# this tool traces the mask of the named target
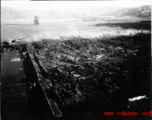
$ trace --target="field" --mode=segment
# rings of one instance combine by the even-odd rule
[[[137,111],[141,112],[145,111],[149,111],[150,101],[150,82],[151,42],[151,25],[150,21],[109,21],[93,21],[71,20],[62,20],[41,21],[39,26],[32,24],[33,21],[22,21],[17,21],[3,22],[2,27],[2,39],[6,40],[11,37],[13,39],[19,38],[21,36],[26,38],[28,49],[34,60],[38,65],[41,71],[42,81],[40,81],[44,88],[48,98],[56,101],[66,120],[70,120],[75,118],[75,120],[88,119],[102,119],[104,117],[104,111]],[[149,99],[144,99],[139,102],[137,101],[133,102],[129,101],[129,98],[140,96],[145,96]]]
[[[99,119],[103,117],[103,111],[149,111],[149,103],[146,99],[137,104],[133,102],[129,102],[128,99],[133,97],[146,95],[145,96],[150,99],[150,70],[151,46],[150,48],[151,34],[149,33],[144,34],[143,31],[133,35],[132,34],[126,35],[119,35],[116,37],[112,37],[108,36],[108,34],[103,37],[90,38],[80,37],[67,37],[63,39],[59,40],[49,39],[43,39],[39,41],[28,44],[30,53],[34,55],[34,59],[40,67],[44,79],[45,80],[41,81],[47,92],[48,97],[54,100],[58,103],[59,107],[62,111],[66,119],[77,118],[75,119],[89,118],[93,119],[95,116]],[[137,23],[125,23],[133,29],[133,27],[137,27],[141,30],[151,30],[146,26],[147,22],[141,22]],[[120,26],[120,23],[116,24],[115,22],[114,26]]]

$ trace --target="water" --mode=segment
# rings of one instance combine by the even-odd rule
[[[150,31],[148,30],[137,30],[132,28],[128,29],[124,29],[120,27],[101,26],[95,26],[96,24],[101,23],[108,23],[105,21],[90,21],[74,20],[48,20],[46,21],[40,20],[40,25],[34,25],[33,20],[26,21],[19,20],[21,21],[12,21],[7,23],[6,21],[2,23],[1,32],[2,37],[1,35],[2,40],[8,40],[9,38],[14,39],[27,37],[29,39],[25,39],[28,41],[46,39],[59,39],[62,37],[69,37],[73,36],[77,37],[77,36],[89,38],[100,37],[107,35],[111,36],[130,35],[130,33],[133,35],[138,33],[142,31],[142,33],[150,33]]]
[[[144,30],[128,29],[123,29],[120,27],[103,27],[101,28],[97,27],[99,28],[91,27],[91,28],[89,27],[85,28],[81,29],[83,28],[78,28],[74,26],[71,26],[65,30],[55,30],[51,32],[43,31],[42,33],[38,34],[37,34],[33,36],[32,37],[33,40],[39,40],[44,38],[47,39],[60,39],[62,37],[70,37],[72,36],[79,37],[77,36],[82,37],[88,38],[103,37],[108,37],[106,36],[111,37],[120,36],[125,35],[123,36],[134,35],[142,32],[143,33],[150,33],[150,31],[148,30]]]

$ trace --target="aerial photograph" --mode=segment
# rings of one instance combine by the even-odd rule
[[[151,60],[152,56],[151,51],[151,0],[129,0],[79,1],[54,1],[48,0],[44,1],[30,0],[1,0],[1,79],[0,83],[1,91],[1,112],[0,116],[2,120],[131,120],[148,120],[152,119],[152,101]]]

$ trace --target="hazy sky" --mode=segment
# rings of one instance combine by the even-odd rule
[[[33,1],[25,0],[17,1],[15,0],[11,1],[13,0],[8,1],[5,0],[1,1],[1,6],[18,8],[23,9],[34,10],[38,11],[39,10],[43,10],[60,9],[76,8],[91,7],[98,7],[107,6],[111,6],[120,7],[118,6],[127,7],[133,7],[145,5],[152,5],[152,0],[120,0],[104,1],[92,1],[94,0],[90,1]]]

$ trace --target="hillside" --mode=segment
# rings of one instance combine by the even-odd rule
[[[118,8],[114,7],[110,7],[94,8],[85,8],[77,9],[71,10],[73,9],[65,10],[57,10],[41,11],[37,12],[39,11],[22,10],[20,9],[10,8],[2,7],[1,10],[1,18],[4,19],[13,19],[26,18],[24,19],[32,18],[37,15],[38,16],[44,18],[81,18],[79,19],[84,18],[90,17],[92,18],[96,17],[109,16],[127,16],[144,17],[150,17],[151,15],[151,6],[149,5],[145,5],[145,6],[129,8],[124,8],[120,7]]]

